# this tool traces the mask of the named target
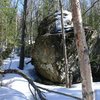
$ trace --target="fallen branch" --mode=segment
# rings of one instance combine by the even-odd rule
[[[43,90],[47,90],[46,91],[58,94],[65,96],[66,96],[79,100],[83,100],[80,98],[75,96],[69,95],[71,94],[66,94],[64,93],[51,90],[38,86],[37,87]]]
[[[20,75],[26,79],[29,83],[30,84],[31,84],[34,89],[35,89],[39,96],[41,100],[46,100],[46,98],[44,94],[43,95],[43,91],[40,91],[40,89],[45,90],[49,92],[51,92],[65,96],[66,96],[79,100],[83,100],[81,98],[74,96],[72,96],[72,95],[59,92],[47,89],[39,86],[35,85],[34,81],[22,72],[22,71],[14,69],[6,69],[8,70],[3,70],[5,71],[0,70],[0,74],[12,74],[10,73],[15,74],[16,74]],[[34,96],[33,93],[32,95]]]
[[[31,93],[35,100],[35,98],[36,98],[31,89],[30,84],[28,84],[29,89]]]
[[[43,94],[34,83],[33,80],[26,75],[22,72],[20,70],[12,69],[8,69],[3,71],[1,70],[0,69],[0,74],[6,74],[10,73],[11,75],[11,73],[16,74],[18,74],[25,78],[27,81],[28,79],[28,81],[37,92],[39,97],[40,97],[41,100],[46,100],[46,99]]]

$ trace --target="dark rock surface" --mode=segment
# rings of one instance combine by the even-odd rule
[[[61,38],[62,37],[57,35],[53,36],[52,35],[50,36],[42,36],[38,37],[34,46],[33,56],[35,65],[36,67],[36,69],[39,74],[47,79],[48,79],[54,82],[62,82],[63,80],[63,78],[60,72],[61,70],[59,69],[63,69],[62,64],[61,66],[62,62],[62,55],[63,57],[62,53]]]
[[[56,34],[52,35],[52,34],[47,35],[46,34],[38,36],[35,42],[34,46],[34,50],[32,51],[33,63],[36,67],[35,67],[37,72],[43,77],[53,82],[63,83],[64,81],[65,76],[64,67],[63,55],[62,40],[62,35],[60,34]],[[74,35],[74,33],[72,32],[68,33],[66,33],[66,38],[67,49],[69,65],[70,69],[68,70],[71,70],[73,75],[73,81],[75,82],[79,82],[81,80],[80,77],[79,66],[78,62],[78,58],[76,50]],[[94,65],[93,61],[96,62],[93,59],[98,56],[99,58],[98,60],[100,61],[100,57],[100,53],[98,51],[99,49],[100,43],[100,39],[97,38],[97,32],[87,28],[85,29],[86,37],[89,49],[90,59],[91,59],[92,71],[97,70],[97,68],[99,68],[98,73],[93,72],[94,75],[92,76],[95,78],[99,75],[100,69],[100,68],[96,66],[97,63]],[[94,53],[94,58],[93,56]],[[97,61],[97,59],[95,60]]]

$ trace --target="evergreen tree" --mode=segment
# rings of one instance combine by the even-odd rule
[[[1,0],[0,3],[0,18],[1,16],[0,21],[0,36],[1,34],[0,39],[0,46],[1,44],[0,48],[6,47],[6,48],[11,45],[8,44],[10,44],[14,45],[15,41],[15,36],[17,32],[15,31],[17,31],[16,28],[16,17],[17,9],[13,6],[11,5],[14,5],[10,3],[10,0]]]

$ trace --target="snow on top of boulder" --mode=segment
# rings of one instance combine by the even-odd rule
[[[68,15],[73,14],[71,12],[67,10],[63,10],[63,14]],[[56,10],[55,15],[57,15],[61,14],[61,11],[57,11]]]
[[[63,10],[63,19],[64,25],[64,29],[67,29],[73,27],[72,18],[72,13],[66,10]],[[60,30],[61,32],[61,11],[56,11],[58,12],[54,12],[56,13],[54,14],[56,19],[56,23],[55,21],[56,25],[56,30]]]

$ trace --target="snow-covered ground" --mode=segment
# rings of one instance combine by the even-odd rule
[[[28,82],[27,81],[27,80],[20,76],[16,74],[7,74],[5,75],[4,75],[2,79],[1,84],[3,84],[3,86],[0,86],[0,100],[35,100],[30,91]],[[69,89],[64,87],[51,85],[45,85],[38,83],[35,82],[35,84],[39,86],[50,90],[57,91],[67,94],[82,98],[81,87],[81,83],[79,84],[75,84],[71,86],[73,87]],[[5,60],[4,61],[4,65],[3,63],[2,69],[9,69],[7,68],[14,69],[18,69],[19,61],[19,56],[18,58],[15,54],[13,58],[9,58]],[[44,91],[44,93],[46,97],[47,100],[57,100],[55,99],[60,100],[77,100],[70,97],[65,96],[50,92]],[[34,69],[34,66],[29,63],[30,64],[25,64],[25,68],[24,68],[23,72],[33,79],[33,80],[37,78],[37,76]],[[100,84],[98,81],[97,83],[93,83],[93,87],[95,94],[95,98],[96,100],[100,100]],[[29,61],[31,59],[29,58],[25,58],[25,63]],[[30,86],[31,89],[34,94],[35,94],[35,93],[34,89]]]

